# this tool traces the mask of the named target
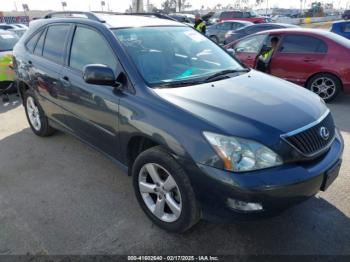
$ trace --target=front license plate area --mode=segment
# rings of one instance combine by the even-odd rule
[[[325,173],[322,185],[321,186],[321,191],[326,191],[328,188],[334,181],[337,178],[339,174],[341,165],[341,161],[339,160],[334,166]]]

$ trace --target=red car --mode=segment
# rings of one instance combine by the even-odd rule
[[[237,20],[248,21],[254,23],[264,23],[266,22],[266,18],[261,16],[259,16],[253,11],[222,11],[217,19],[219,20],[216,22],[221,22],[229,20]]]
[[[259,55],[265,51],[271,49],[271,39],[277,37],[279,41],[267,69],[267,73],[295,83],[309,89],[320,96],[327,102],[331,101],[338,95],[340,91],[350,92],[350,41],[340,36],[328,31],[323,30],[294,28],[292,29],[280,29],[261,32],[244,38],[226,45],[225,49],[231,49],[237,59],[247,66],[252,68],[256,68]]]

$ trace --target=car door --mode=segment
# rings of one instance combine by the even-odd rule
[[[225,36],[228,30],[229,31],[231,28],[231,22],[224,22],[220,24],[217,27],[218,30],[217,35],[218,38],[220,43],[221,43],[225,40]]]
[[[273,56],[271,60],[269,68],[270,74],[303,86],[308,77],[320,71],[327,53],[327,44],[322,40],[311,35],[293,34],[286,34],[282,39],[280,44]]]
[[[67,117],[67,123],[70,129],[81,138],[113,157],[119,159],[118,141],[117,137],[118,133],[118,111],[119,97],[112,86],[103,86],[86,83],[83,78],[83,69],[85,65],[92,64],[103,64],[112,68],[116,75],[121,72],[121,67],[111,47],[103,34],[93,28],[85,26],[79,25],[75,29],[72,38],[69,57],[67,60],[67,65],[61,73],[61,80],[64,84],[67,98],[64,103]]]
[[[235,52],[235,57],[244,64],[248,67],[253,68],[255,68],[255,65],[256,59],[267,36],[266,34],[258,34],[260,35],[256,35],[245,38],[233,45],[233,48]]]
[[[60,74],[63,67],[63,61],[68,36],[70,28],[70,24],[55,24],[50,26],[33,37],[31,40],[36,41],[35,37],[38,37],[37,42],[33,48],[33,52],[29,52],[28,57],[28,61],[24,61],[27,65],[31,79],[30,80],[31,85],[37,93],[37,97],[47,116],[65,126],[65,120],[62,108],[62,100],[65,98],[62,96],[63,88],[60,78]]]

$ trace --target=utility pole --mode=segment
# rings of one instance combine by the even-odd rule
[[[266,15],[268,15],[269,2],[270,1],[266,0]]]
[[[15,12],[16,11],[17,13],[18,10],[16,1],[14,1]]]

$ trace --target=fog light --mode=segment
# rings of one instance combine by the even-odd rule
[[[246,202],[229,198],[227,200],[227,205],[231,208],[239,211],[243,211],[247,212],[252,211],[259,211],[263,210],[263,208],[261,204],[259,203]]]

